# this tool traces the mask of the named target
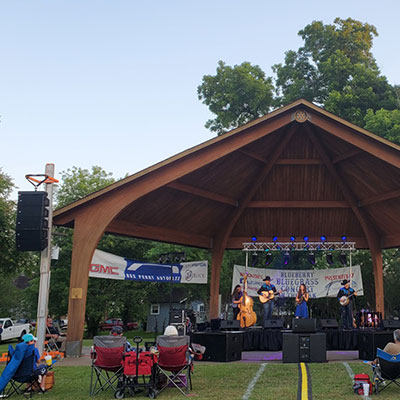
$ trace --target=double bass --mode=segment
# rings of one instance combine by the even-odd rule
[[[241,328],[253,326],[256,322],[257,318],[256,314],[253,309],[253,299],[247,295],[247,275],[245,275],[244,278],[243,290],[243,294],[240,300],[239,307],[240,311],[236,319],[240,321]]]

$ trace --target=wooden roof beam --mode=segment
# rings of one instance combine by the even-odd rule
[[[362,153],[360,149],[359,148],[355,148],[355,149],[350,150],[332,159],[332,163],[335,164],[337,163],[353,157],[357,155]]]
[[[395,190],[389,192],[373,196],[367,199],[362,200],[358,202],[359,207],[362,207],[374,204],[388,200],[400,197],[400,190]]]
[[[354,195],[348,187],[343,178],[339,174],[319,140],[312,130],[311,125],[306,126],[306,131],[309,137],[331,175],[333,179],[338,185],[342,192],[345,199],[346,199],[358,220],[368,241],[369,247],[371,251],[375,251],[380,242],[377,234],[369,221],[367,215],[358,206],[358,202]]]
[[[233,229],[243,212],[247,207],[249,203],[254,196],[259,187],[269,174],[280,156],[292,138],[296,130],[296,125],[292,125],[292,126],[282,139],[277,145],[276,148],[271,150],[271,156],[268,162],[257,175],[257,178],[251,181],[246,191],[244,191],[245,195],[239,202],[239,206],[233,210],[226,220],[225,223],[221,224],[222,228],[215,237],[215,245],[223,249],[225,248],[229,237]]]
[[[276,162],[277,165],[317,165],[322,164],[322,160],[318,158],[307,158],[303,159],[297,158],[281,158],[283,159],[278,159]],[[267,164],[269,160],[266,158],[262,156],[257,153],[244,149],[243,149],[239,151],[245,155],[249,157],[257,160],[265,164]]]
[[[184,184],[176,181],[168,184],[167,187],[183,192],[184,192],[211,200],[222,203],[237,207],[238,201],[234,199],[212,192],[199,188],[190,185]]]
[[[350,205],[345,201],[250,201],[247,208],[350,208]]]

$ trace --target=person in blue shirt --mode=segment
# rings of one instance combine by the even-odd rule
[[[305,284],[301,284],[299,288],[298,292],[296,296],[296,302],[297,304],[295,312],[295,317],[298,318],[308,318],[309,316],[307,303],[309,299],[309,295],[307,291],[306,286]]]
[[[117,325],[111,329],[110,334],[112,336],[122,336],[123,334],[123,329],[121,326]],[[126,342],[124,351],[127,352],[131,351],[135,351],[135,350],[127,340]]]
[[[272,315],[274,306],[275,297],[279,294],[275,286],[276,285],[271,284],[271,280],[270,276],[266,276],[263,280],[263,284],[259,289],[257,292],[259,295],[263,295],[263,293],[261,292],[268,293],[272,291],[274,298],[269,300],[263,304],[263,314],[264,322],[269,319],[272,319]],[[264,293],[264,296],[268,296],[266,295]]]
[[[354,289],[350,288],[350,281],[344,279],[341,283],[343,286],[339,291],[337,295],[338,300],[341,301],[341,299],[344,301],[346,297],[348,300],[347,304],[341,304],[341,314],[343,329],[353,329],[353,314],[352,316],[353,303],[352,301],[354,296],[357,296],[357,292]]]

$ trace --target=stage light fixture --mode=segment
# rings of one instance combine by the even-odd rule
[[[265,257],[265,265],[269,265],[272,262],[273,258],[273,254],[270,252],[268,252]]]
[[[256,236],[252,236],[251,239],[254,243],[255,242],[257,241],[257,237]]]
[[[277,236],[273,236],[272,238],[273,242],[277,242],[278,241],[278,237]]]
[[[332,252],[328,252],[327,254],[326,252],[326,260],[328,264],[329,266],[330,264],[330,266],[334,264],[333,258],[333,254]]]
[[[316,261],[315,256],[313,252],[310,252],[308,255],[308,261],[313,265],[315,265]]]
[[[346,242],[347,240],[347,236],[344,235],[342,236],[341,237],[342,242]]]
[[[251,262],[251,266],[254,267],[257,263],[258,259],[258,255],[257,253],[253,253],[252,255]]]
[[[342,252],[339,256],[339,260],[340,262],[343,266],[347,266],[347,257],[346,253]]]
[[[284,261],[284,265],[287,265],[288,264],[290,259],[290,255],[288,251],[287,250],[284,254],[283,261]]]
[[[294,236],[290,236],[290,241],[294,242],[295,240],[296,242],[296,237]]]
[[[320,238],[321,242],[323,242],[327,241],[327,237],[324,235],[323,234]]]
[[[304,242],[308,242],[309,241],[309,237],[308,236],[304,236],[303,238]]]

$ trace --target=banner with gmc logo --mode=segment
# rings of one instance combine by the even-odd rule
[[[100,250],[96,250],[89,268],[89,277],[123,280],[155,282],[169,282],[172,280],[173,283],[191,283],[206,284],[208,276],[208,261],[186,262],[178,264],[169,265],[152,263],[146,263],[129,259],[111,254]]]

